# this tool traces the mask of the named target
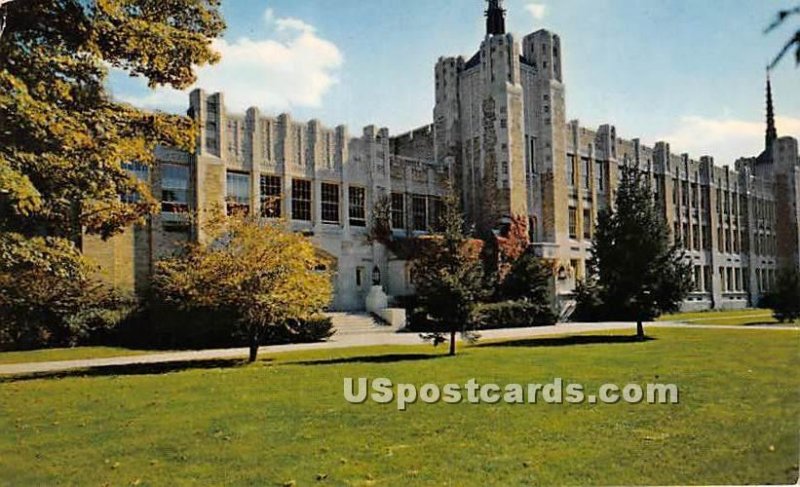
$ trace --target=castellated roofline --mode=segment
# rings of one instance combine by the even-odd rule
[[[626,139],[618,135],[616,128],[612,123],[600,124],[597,129],[592,129],[580,124],[580,119],[573,119],[566,123],[568,133],[576,130],[579,140],[584,143],[578,143],[577,150],[571,138],[567,148],[570,153],[586,154],[590,142],[593,148],[599,146],[598,142],[604,133],[608,135],[610,143],[610,135],[614,134],[614,144],[618,149],[616,158],[617,162],[625,162],[626,150],[629,161],[635,161],[635,151],[638,146],[640,157],[640,164],[642,161],[641,154],[649,155],[659,152],[667,156],[665,160],[669,162],[670,170],[675,171],[675,161],[684,161],[684,165],[700,166],[707,165],[718,175],[728,171],[733,175],[743,172],[744,165],[742,161],[756,160],[757,156],[750,157],[744,156],[724,164],[717,164],[715,157],[709,154],[702,154],[697,157],[685,152],[679,154],[672,152],[670,140],[657,140],[653,146],[642,144],[640,138]],[[778,144],[797,141],[796,137],[784,136],[777,139]]]

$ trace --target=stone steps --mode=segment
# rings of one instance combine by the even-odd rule
[[[332,318],[334,327],[339,335],[362,334],[385,333],[391,333],[394,331],[391,328],[383,325],[376,320],[371,315],[364,313],[328,313],[328,316]]]

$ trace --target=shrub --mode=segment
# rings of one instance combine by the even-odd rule
[[[312,343],[325,341],[332,337],[335,333],[331,317],[320,315],[303,320],[292,319],[283,324],[269,327],[266,332],[262,344],[268,345],[307,343]]]
[[[19,350],[54,347],[70,347],[98,342],[108,335],[137,308],[136,300],[121,295],[95,282],[81,278],[69,279],[36,270],[14,273],[0,273],[0,349]]]
[[[510,301],[504,302],[478,305],[473,313],[472,320],[474,328],[480,330],[507,328],[522,328],[554,325],[557,318],[548,305],[521,301]]]

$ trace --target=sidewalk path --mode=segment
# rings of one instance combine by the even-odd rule
[[[225,359],[243,358],[248,356],[249,351],[245,348],[232,349],[174,352],[110,358],[0,365],[0,376],[55,372],[77,369],[84,369],[102,367]],[[417,333],[393,333],[388,329],[386,333],[342,334],[326,342],[309,344],[266,346],[260,348],[260,356],[284,352],[389,345],[418,345],[422,343]],[[521,329],[487,330],[479,332],[482,340],[520,339],[551,335],[576,334],[597,331],[622,330],[635,330],[635,323],[572,323],[546,327]],[[645,328],[679,328],[729,330],[788,330],[800,332],[800,328],[788,326],[728,326],[689,324],[660,322],[647,324]]]

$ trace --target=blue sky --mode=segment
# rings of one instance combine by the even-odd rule
[[[762,147],[764,124],[764,67],[798,25],[798,19],[767,37],[761,33],[779,9],[797,3],[792,0],[506,0],[509,30],[521,36],[544,27],[561,34],[569,119],[576,118],[589,127],[612,122],[624,138],[640,137],[647,145],[659,140],[670,141],[675,152],[687,151],[693,156],[713,154],[719,164],[732,164],[738,155],[756,154]],[[355,135],[368,123],[387,127],[396,134],[431,122],[433,103],[433,68],[438,56],[475,53],[484,35],[484,0],[223,0],[223,12],[229,27],[223,39],[215,45],[223,54],[222,64],[200,71],[199,87],[225,91],[230,111],[243,112],[247,106],[257,106],[270,115],[288,111],[298,120],[319,119],[328,125],[347,124]],[[780,134],[800,137],[800,72],[789,55],[772,74]],[[186,110],[188,95],[170,90],[149,91],[143,82],[114,72],[110,85],[116,97],[141,106],[179,112]]]

